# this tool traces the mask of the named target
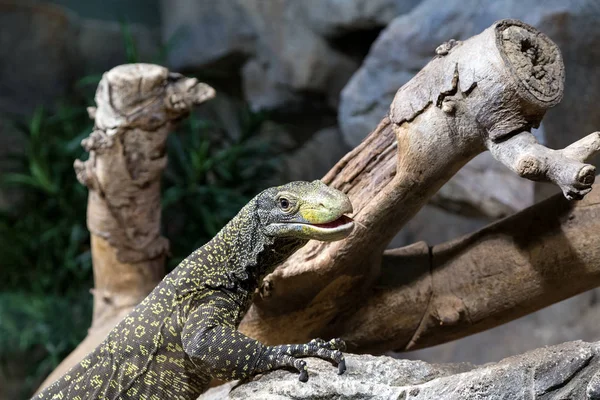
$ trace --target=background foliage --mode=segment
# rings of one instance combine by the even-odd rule
[[[17,199],[9,209],[0,210],[0,261],[0,366],[4,375],[10,374],[10,362],[25,357],[30,358],[27,384],[22,393],[30,393],[51,370],[84,338],[91,319],[92,298],[89,289],[93,286],[89,234],[85,225],[88,190],[77,182],[73,168],[73,160],[87,156],[79,144],[91,131],[93,125],[85,110],[93,101],[76,95],[70,99],[59,102],[51,112],[39,108],[27,122],[14,121],[15,125],[24,136],[26,151],[13,156],[17,171],[0,175],[1,190],[13,190]],[[242,106],[237,117],[241,134],[236,138],[228,137],[219,121],[209,121],[194,115],[184,121],[168,140],[169,164],[163,176],[163,233],[170,239],[172,256],[167,264],[170,270],[193,250],[207,241],[264,185],[274,169],[274,158],[267,140],[261,138],[260,133],[266,114],[252,113]],[[125,24],[123,34],[128,62],[137,62],[136,50]],[[96,86],[101,76],[94,75],[81,79],[80,86]]]

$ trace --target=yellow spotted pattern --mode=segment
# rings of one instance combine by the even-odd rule
[[[282,187],[267,189],[256,197],[209,242],[180,263],[139,305],[112,330],[102,344],[61,378],[34,398],[39,400],[62,399],[145,399],[149,400],[168,399],[182,400],[195,399],[207,388],[212,377],[227,380],[243,378],[275,368],[295,368],[302,373],[306,373],[306,364],[295,357],[316,355],[340,363],[343,357],[331,342],[313,341],[306,345],[265,346],[259,342],[245,336],[236,329],[249,306],[254,292],[264,276],[306,243],[307,239],[290,236],[289,232],[282,236],[267,232],[263,227],[270,223],[289,220],[290,216],[277,212],[278,192],[283,191],[294,194],[296,200],[315,207],[330,204],[334,210],[339,205],[334,202],[342,194],[316,181],[311,183],[295,182]]]

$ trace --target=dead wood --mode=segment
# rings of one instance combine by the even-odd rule
[[[311,242],[266,278],[260,293],[239,329],[267,343],[302,342],[318,336],[340,336],[349,340],[354,351],[381,351],[435,344],[494,326],[597,285],[574,283],[560,292],[545,291],[534,285],[547,285],[545,280],[515,280],[513,290],[499,293],[481,288],[476,271],[467,270],[453,278],[474,292],[479,292],[477,309],[470,302],[464,307],[455,294],[447,304],[442,296],[439,304],[451,310],[440,314],[442,321],[455,329],[438,340],[428,336],[441,331],[431,328],[426,305],[438,295],[427,271],[431,268],[429,247],[417,244],[399,253],[413,261],[401,263],[400,279],[390,280],[403,290],[393,290],[399,312],[392,312],[386,296],[377,298],[380,285],[388,283],[390,253],[383,254],[387,244],[399,230],[457,170],[477,154],[489,148],[494,157],[525,178],[550,181],[560,186],[567,198],[581,198],[590,191],[595,175],[595,167],[581,163],[597,151],[598,133],[559,151],[551,150],[535,142],[529,130],[538,126],[546,110],[559,102],[563,91],[564,69],[559,50],[549,38],[530,26],[514,20],[503,20],[464,42],[451,41],[437,48],[438,55],[410,81],[398,90],[387,117],[359,146],[349,153],[324,177],[324,181],[348,194],[354,206],[357,226],[349,239],[334,243]],[[465,252],[464,256],[478,266],[491,262],[491,253],[476,253],[474,247],[449,245]],[[496,254],[517,259],[522,250],[515,242],[498,250]],[[554,272],[563,277],[571,260],[565,256]],[[589,250],[580,242],[574,245],[576,254]],[[445,254],[441,247],[434,253],[436,263]],[[536,231],[542,243],[551,237]],[[438,274],[452,269],[440,267]],[[504,308],[491,305],[504,302]],[[532,271],[539,265],[532,261]],[[527,218],[519,214],[517,221]],[[470,311],[481,310],[481,315]],[[489,306],[489,315],[483,312]]]
[[[88,110],[95,123],[94,130],[81,144],[90,153],[87,161],[76,160],[74,165],[78,180],[89,188],[87,224],[90,231],[94,276],[94,308],[92,325],[86,338],[62,364],[47,378],[42,387],[56,379],[98,345],[118,322],[154,288],[164,275],[165,258],[169,247],[168,240],[160,235],[161,212],[160,193],[161,174],[167,163],[165,148],[167,136],[173,129],[177,121],[188,114],[193,106],[212,98],[215,93],[211,87],[192,78],[169,72],[166,68],[149,64],[130,64],[117,67],[104,74],[95,96],[97,107]]]
[[[362,352],[379,353],[394,349],[400,351],[432,346],[479,332],[520,317],[587,290],[600,286],[600,239],[597,234],[600,229],[600,191],[595,189],[581,201],[571,202],[558,195],[474,233],[441,245],[431,247],[422,242],[404,248],[384,251],[380,276],[367,297],[360,304],[357,309],[338,317],[327,333],[343,335],[354,348]]]

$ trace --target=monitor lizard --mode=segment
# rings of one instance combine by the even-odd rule
[[[338,365],[338,374],[345,372],[344,343],[341,339],[324,340],[315,339],[306,344],[267,346],[244,335],[236,329],[250,305],[254,293],[265,275],[310,240],[333,241],[343,239],[351,233],[354,222],[345,214],[353,212],[348,196],[318,181],[308,182],[294,182],[265,190],[252,199],[214,238],[185,259],[126,317],[113,329],[101,344],[61,378],[37,395],[33,399],[142,399],[147,400],[170,399],[194,399],[207,389],[212,378],[223,380],[247,379],[254,375],[279,368],[296,369],[299,373],[299,381],[308,381],[307,364],[298,357],[314,356],[328,360]]]

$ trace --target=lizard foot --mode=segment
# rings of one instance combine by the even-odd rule
[[[308,369],[307,364],[304,360],[300,360],[292,358],[292,361],[295,369],[296,368],[299,372],[299,381],[303,382],[304,383],[308,381]]]
[[[345,359],[343,359],[339,362],[338,367],[338,375],[342,375],[346,370],[346,364]]]

